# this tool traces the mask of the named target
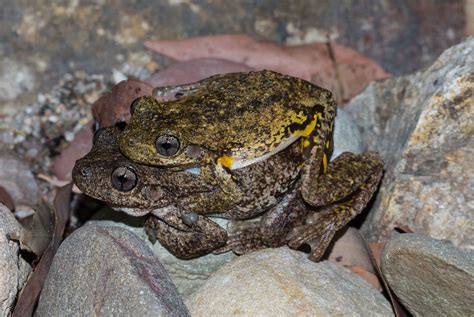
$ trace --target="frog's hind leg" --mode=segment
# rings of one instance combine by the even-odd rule
[[[243,254],[266,248],[272,248],[282,246],[287,243],[287,236],[293,227],[302,225],[306,216],[308,211],[308,207],[301,198],[297,190],[293,190],[292,193],[288,194],[281,202],[267,211],[258,222],[251,222],[233,221],[231,226],[228,231],[229,236],[225,246],[215,251],[214,253],[220,253],[232,250],[235,254]]]
[[[290,247],[296,249],[305,243],[311,247],[310,260],[317,261],[322,257],[326,249],[337,231],[343,227],[364,209],[376,190],[383,173],[383,161],[377,153],[366,153],[359,155],[346,152],[342,154],[339,160],[335,160],[328,170],[342,171],[337,177],[330,173],[323,176],[318,180],[319,190],[316,196],[326,196],[316,202],[324,204],[328,202],[337,201],[328,212],[322,213],[315,223],[307,224],[294,228],[288,236]],[[342,201],[332,200],[336,197],[342,196],[346,191],[355,191],[348,199]],[[341,181],[346,184],[340,185]],[[343,178],[345,174],[348,178]]]

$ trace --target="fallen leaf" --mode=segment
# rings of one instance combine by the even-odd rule
[[[368,253],[365,247],[364,241],[362,240],[361,236],[356,228],[348,227],[342,235],[336,238],[334,243],[329,253],[328,260],[348,268],[353,267],[360,267],[369,272],[375,273]]]
[[[85,126],[75,135],[74,139],[61,153],[55,160],[51,168],[51,170],[56,177],[60,180],[65,181],[66,183],[72,180],[72,170],[74,166],[76,160],[80,159],[88,153],[92,147],[92,141],[93,135],[92,124],[90,124]]]
[[[259,42],[246,35],[217,35],[172,41],[160,40],[146,41],[145,46],[154,51],[179,61],[188,61],[201,58],[218,58],[244,64],[256,70],[267,69],[312,81],[316,84],[333,91],[339,102],[347,100],[356,95],[372,80],[385,78],[390,75],[373,61],[349,48],[336,44],[316,43],[293,46],[282,46],[267,42]]]
[[[378,267],[380,267],[381,263],[380,262],[381,258],[381,254],[382,250],[385,245],[385,243],[383,242],[368,242],[368,246],[376,262]]]
[[[153,87],[172,86],[182,85],[195,82],[217,74],[222,74],[236,72],[243,72],[253,70],[244,64],[217,58],[202,58],[176,63],[169,67],[154,74],[145,81]]]
[[[12,315],[14,317],[33,316],[33,312],[43,286],[54,256],[62,241],[67,221],[69,220],[70,206],[70,198],[72,183],[69,184],[59,189],[56,195],[54,203],[54,232],[51,240],[46,250],[43,254],[40,260],[20,293]]]
[[[368,271],[364,268],[359,266],[349,266],[351,267],[346,267],[350,270],[355,273],[368,282],[371,286],[380,291],[383,289],[381,284],[377,275],[372,272]]]
[[[372,253],[372,249],[367,241],[361,236],[361,237],[365,243],[366,248],[369,255],[371,259],[373,265],[376,270],[376,273],[380,281],[382,282],[383,288],[388,296],[392,306],[392,308],[396,317],[406,317],[407,315],[406,311],[401,304],[397,299],[384,277],[380,267],[380,257],[381,253],[379,247],[373,247],[377,254]],[[377,255],[378,259],[375,257]]]
[[[130,117],[130,106],[133,100],[139,97],[147,95],[151,95],[153,87],[146,83],[135,79],[130,79],[121,82],[114,86],[111,91],[101,96],[92,106],[92,111],[95,123],[97,123],[99,128],[110,126],[120,122],[127,122]]]
[[[46,204],[44,203],[34,206],[24,206],[33,212],[32,216],[22,220],[21,223],[23,227],[19,241],[22,250],[27,250],[39,257],[47,247],[51,239],[53,232],[54,223],[52,211],[48,208]]]

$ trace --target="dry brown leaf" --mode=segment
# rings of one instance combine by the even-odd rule
[[[175,63],[168,68],[160,71],[156,73],[146,80],[147,83],[154,87],[171,86],[181,85],[195,82],[214,75],[236,72],[243,72],[253,70],[244,64],[243,64],[221,59],[213,58],[204,58]]]
[[[294,46],[282,46],[267,42],[259,42],[246,35],[218,35],[171,41],[165,41],[157,40],[145,42],[145,46],[159,53],[180,61],[187,61],[202,58],[218,58],[244,64],[257,70],[268,69],[312,81],[316,84],[331,90],[338,97],[339,101],[348,100],[361,91],[366,84],[373,80],[385,78],[389,75],[375,62],[349,48],[335,44],[317,43]]]
[[[407,315],[403,307],[396,297],[393,293],[384,277],[380,267],[380,261],[381,249],[374,245],[374,249],[376,252],[378,261],[375,256],[372,252],[372,249],[364,238],[361,236],[365,243],[367,250],[380,281],[382,282],[383,288],[387,294],[392,305],[392,308],[396,317],[406,317]]]
[[[14,317],[32,316],[37,301],[43,286],[52,261],[57,250],[62,241],[66,225],[69,218],[70,197],[72,185],[70,182],[69,184],[59,189],[55,198],[54,205],[54,232],[52,238],[46,250],[20,293],[12,315]]]
[[[367,271],[374,273],[375,272],[366,249],[363,241],[357,229],[350,227],[349,226],[342,236],[338,237],[330,251],[328,260],[336,263],[345,267],[359,267],[363,268]]]
[[[382,286],[377,275],[372,272],[368,271],[364,268],[359,266],[351,266],[347,268],[358,275],[365,280],[373,287],[380,291],[382,290]]]
[[[383,243],[379,242],[369,242],[368,245],[373,256],[376,262],[378,267],[380,267],[381,263],[380,264],[381,258],[381,253],[383,248],[385,244],[383,241]]]
[[[52,211],[43,202],[43,204],[32,207],[33,215],[26,220],[21,221],[23,226],[19,240],[21,249],[34,253],[38,258],[42,254],[47,247],[52,237],[54,224]]]
[[[147,95],[151,95],[153,87],[146,83],[135,79],[130,79],[121,82],[114,86],[111,92],[106,93],[93,104],[92,111],[94,119],[100,128],[113,125],[118,122],[127,122],[130,117],[130,106],[133,100],[139,97]]]
[[[73,140],[61,153],[55,160],[51,168],[51,170],[56,177],[60,180],[65,181],[66,183],[72,180],[72,170],[74,166],[76,160],[80,159],[88,153],[92,147],[92,139],[93,137],[92,124],[88,124],[81,129],[76,135]]]

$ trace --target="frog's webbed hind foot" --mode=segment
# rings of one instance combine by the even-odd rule
[[[325,218],[321,217],[316,224],[309,224],[295,227],[288,236],[288,244],[290,248],[297,249],[306,244],[311,248],[311,252],[308,258],[312,261],[316,262],[321,259],[335,234],[336,230],[333,219],[330,217]]]
[[[319,261],[330,243],[336,232],[343,227],[364,209],[372,197],[382,176],[383,170],[382,159],[375,153],[365,153],[358,156],[352,154],[349,158],[361,158],[368,159],[368,166],[373,167],[365,171],[364,182],[357,187],[354,193],[344,200],[335,203],[330,210],[324,212],[313,224],[305,224],[294,228],[288,236],[288,245],[292,248],[296,249],[305,244],[309,245],[311,248],[309,259],[313,261]],[[353,170],[355,169],[350,167],[345,171],[354,172],[357,176],[361,172]],[[345,185],[346,188],[350,188],[354,185],[348,179],[349,185]],[[336,178],[342,181],[343,178]]]

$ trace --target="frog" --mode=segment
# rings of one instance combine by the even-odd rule
[[[305,201],[300,188],[303,184],[300,174],[303,168],[301,152],[304,148],[295,143],[283,151],[265,160],[231,172],[246,195],[235,205],[221,210],[214,215],[232,219],[231,225],[226,232],[207,217],[190,211],[194,199],[204,192],[217,190],[198,174],[185,170],[162,168],[139,164],[125,157],[119,149],[118,140],[122,130],[115,128],[96,131],[94,145],[90,153],[76,163],[73,172],[74,182],[84,193],[107,202],[116,208],[134,215],[151,214],[146,223],[147,231],[151,237],[155,237],[172,253],[181,258],[190,258],[211,252],[218,253],[229,251],[242,254],[268,247],[287,245],[298,250],[304,243],[311,247],[309,258],[317,262],[323,255],[336,232],[363,210],[375,191],[382,175],[383,162],[377,153],[370,152],[359,154],[345,152],[328,164],[328,173],[320,175],[317,181],[319,185],[314,194],[320,205],[329,205],[326,211],[321,214],[317,222],[308,221],[308,214],[319,213],[319,206],[312,206]],[[151,195],[154,199],[150,202],[150,193],[142,189],[152,187],[158,194]],[[247,223],[242,220],[256,217],[258,221]],[[126,175],[130,169],[134,172],[130,176]],[[117,170],[123,171],[114,176]]]
[[[233,73],[212,76],[197,82],[180,86],[155,88],[152,95],[136,99],[130,106],[131,118],[119,140],[120,149],[127,158],[142,164],[174,168],[199,168],[201,177],[221,190],[203,194],[194,207],[194,211],[200,214],[209,213],[232,206],[239,202],[244,195],[232,172],[265,160],[298,142],[303,149],[301,153],[303,167],[301,174],[303,181],[302,194],[307,202],[312,203],[312,194],[318,185],[312,180],[317,179],[322,170],[326,171],[329,157],[332,147],[331,139],[334,119],[336,114],[336,104],[330,91],[298,78],[267,70],[260,71]],[[171,101],[162,97],[174,92],[176,99]]]
[[[193,206],[193,195],[216,190],[197,174],[184,170],[167,169],[138,164],[125,157],[119,150],[118,139],[122,129],[114,126],[97,130],[94,135],[93,147],[87,155],[76,162],[72,173],[74,182],[82,192],[94,198],[107,202],[112,208],[134,216],[148,216],[144,227],[153,242],[157,240],[174,255],[183,259],[189,259],[211,252],[219,247],[223,247],[227,238],[227,232],[216,223],[207,217],[191,212],[185,212]],[[265,163],[255,164],[247,169],[243,169],[236,176],[246,196],[236,205],[215,215],[231,219],[244,219],[254,217],[269,209],[282,214],[282,210],[274,207],[282,200],[286,199],[287,193],[295,184],[300,170],[300,163],[296,154],[301,148],[297,146],[293,146]],[[276,229],[272,237],[265,237],[266,245],[276,246],[283,244],[285,234],[278,234]],[[299,213],[293,212],[292,218],[296,221],[303,217],[294,217]],[[278,168],[285,168],[285,173],[281,173]],[[285,230],[291,226],[287,224]],[[283,226],[271,225],[279,228]]]

